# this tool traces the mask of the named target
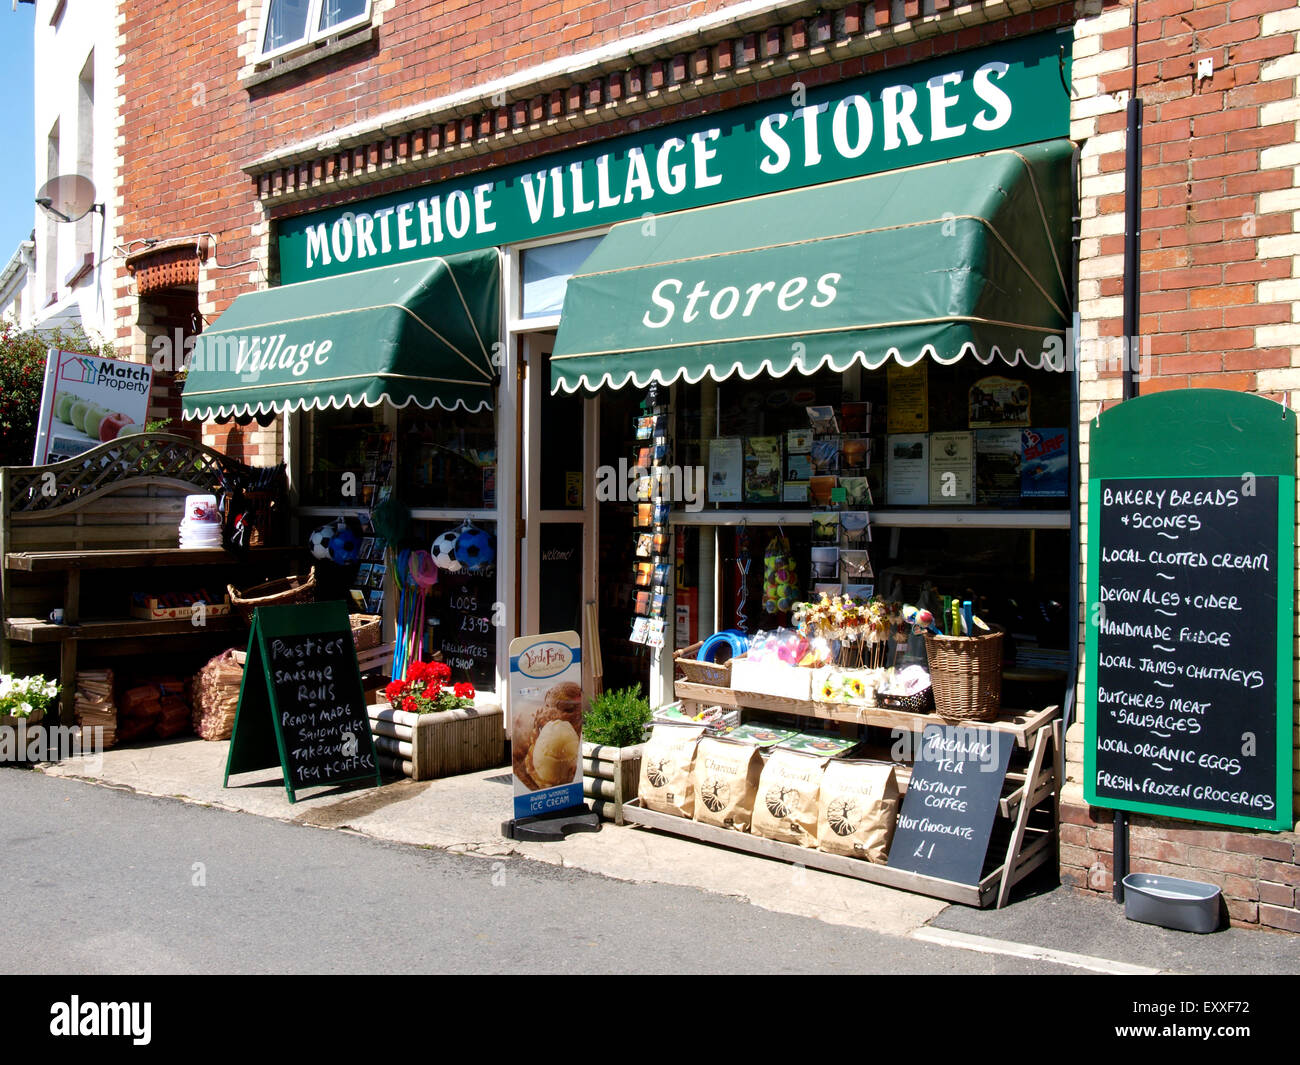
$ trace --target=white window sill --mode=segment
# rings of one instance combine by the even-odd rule
[[[251,69],[241,72],[238,79],[246,89],[250,89],[333,56],[369,43],[377,38],[378,27],[372,24],[358,27],[268,59],[256,59]]]

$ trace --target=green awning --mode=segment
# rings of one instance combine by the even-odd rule
[[[485,249],[248,293],[238,297],[207,331],[196,339],[183,394],[183,417],[209,419],[302,409],[391,404],[477,411],[491,406],[496,373],[491,355],[499,337],[500,266],[497,249]]]
[[[1059,140],[623,223],[613,228],[570,281],[551,364],[553,391],[687,380],[814,372],[826,365],[841,372],[856,362],[876,369],[891,357],[906,365],[928,357],[948,364],[969,355],[981,361],[1060,367],[1071,307],[1068,291],[1071,143]]]

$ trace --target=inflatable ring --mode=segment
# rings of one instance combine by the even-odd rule
[[[735,630],[725,630],[716,633],[704,641],[697,654],[697,661],[716,662],[715,656],[719,648],[725,645],[731,649],[731,657],[740,657],[748,650],[748,636]]]

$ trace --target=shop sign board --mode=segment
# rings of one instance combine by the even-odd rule
[[[979,885],[1014,741],[1012,733],[974,726],[933,725],[925,728],[889,851],[887,866],[962,884]]]
[[[1090,434],[1084,794],[1090,805],[1261,829],[1288,830],[1292,828],[1293,630],[1296,416],[1278,404],[1252,394],[1191,388],[1132,399],[1102,414]]]
[[[152,382],[152,368],[145,364],[50,348],[48,352],[33,462],[36,466],[72,458],[128,432],[139,432],[146,423]]]
[[[229,776],[280,765],[290,803],[295,802],[298,789],[353,782],[381,783],[346,604],[339,602],[262,607],[255,610],[223,786],[228,786]]]
[[[514,818],[522,819],[584,806],[581,738],[583,705],[581,647],[578,632],[570,630],[517,638],[510,643],[509,705],[514,779]]]
[[[796,89],[791,95],[663,126],[486,172],[282,220],[279,224],[279,259],[285,284],[480,248],[505,245],[587,228],[677,211],[1068,136],[1071,32],[1068,28],[1017,39],[831,85]]]

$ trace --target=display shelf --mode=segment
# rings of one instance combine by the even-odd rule
[[[707,825],[625,804],[624,817],[629,822],[687,837],[980,908],[1005,906],[1015,885],[1053,858],[1056,833],[1056,798],[1061,777],[1062,732],[1060,706],[1054,705],[1033,711],[1006,710],[992,722],[951,721],[934,714],[846,704],[823,704],[680,681],[675,684],[676,697],[689,708],[710,705],[788,714],[920,733],[931,725],[955,725],[1010,733],[1020,753],[1021,765],[1006,772],[983,874],[977,884],[963,884],[848,858]],[[900,795],[905,794],[910,781],[910,765],[901,762],[897,767]],[[1030,823],[1036,813],[1052,827]]]
[[[833,704],[792,700],[788,698],[679,681],[675,685],[676,699],[695,704],[719,705],[734,709],[754,709],[845,722],[921,731],[928,725],[963,724],[1012,733],[1019,748],[1027,748],[1037,732],[1059,716],[1059,708],[1054,706],[1034,711],[1005,710],[997,720],[990,722],[952,722],[937,715],[853,704]]]
[[[42,552],[30,551],[7,553],[4,558],[5,568],[14,571],[38,573],[79,570],[192,566],[241,565],[250,562],[272,561],[305,557],[304,549],[300,547],[254,548],[236,553],[223,548],[190,550],[182,548],[61,551]]]
[[[690,511],[675,510],[670,513],[670,524],[681,526],[739,526],[743,524],[759,527],[782,525],[810,525],[814,513],[859,509],[870,513],[872,526],[882,528],[935,528],[1046,529],[1070,530],[1071,524],[1070,510],[1005,510],[985,508],[920,508],[913,510],[866,507],[840,508],[713,510]]]
[[[96,640],[225,632],[245,628],[243,620],[230,615],[208,617],[202,625],[194,625],[191,619],[146,620],[125,618],[88,620],[77,624],[57,624],[32,618],[15,618],[5,621],[5,634],[8,638],[25,643],[53,643],[65,640]]]

